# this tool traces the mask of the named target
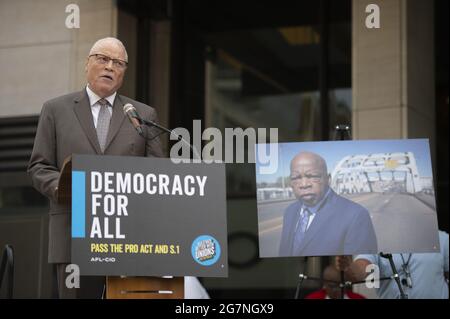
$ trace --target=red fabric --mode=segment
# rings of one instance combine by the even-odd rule
[[[326,299],[326,290],[324,289],[323,289],[313,292],[305,297],[305,299]],[[346,291],[346,294],[349,299],[365,299],[365,297],[359,294],[351,292],[352,291]]]
[[[313,292],[305,297],[305,299],[325,299],[326,297],[326,293],[325,289],[323,289]]]
[[[364,296],[356,293],[350,292],[352,291],[347,291],[346,293],[349,299],[367,299]]]

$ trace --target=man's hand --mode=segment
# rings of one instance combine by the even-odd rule
[[[344,272],[348,270],[353,261],[352,260],[352,256],[336,256],[335,259],[335,267],[340,271],[344,271]]]
[[[366,272],[367,266],[371,265],[369,260],[363,259],[359,259],[353,262],[352,256],[335,256],[335,267],[340,271],[344,271],[347,279],[353,282],[359,281],[363,281],[366,277],[368,273]]]

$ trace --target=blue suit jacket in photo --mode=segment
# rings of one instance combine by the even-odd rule
[[[321,256],[362,254],[360,253],[374,254],[378,253],[377,248],[377,241],[373,225],[368,211],[364,207],[345,198],[337,194],[330,188],[330,192],[308,228],[298,249],[294,253],[292,250],[296,224],[299,217],[299,211],[303,204],[300,200],[293,203],[285,210],[279,252],[279,256]]]

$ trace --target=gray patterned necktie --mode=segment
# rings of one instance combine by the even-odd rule
[[[105,99],[101,99],[96,103],[99,103],[101,107],[98,115],[96,131],[97,131],[97,135],[100,146],[102,152],[104,152],[110,123],[111,115],[110,111],[108,110],[109,104],[109,102]]]
[[[293,244],[292,255],[297,255],[298,253],[298,249],[300,246],[306,233],[308,224],[311,214],[311,212],[305,207],[304,206],[301,210],[299,215],[300,215],[298,220]]]

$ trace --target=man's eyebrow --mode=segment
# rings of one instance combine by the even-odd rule
[[[322,174],[322,171],[320,170],[316,171],[308,171],[304,173],[307,174],[312,174],[317,175],[320,174],[318,175]]]
[[[322,175],[323,172],[320,170],[316,170],[316,169],[312,171],[307,171],[302,174],[302,173],[295,171],[291,172],[291,175],[295,175],[293,176],[300,175]]]

